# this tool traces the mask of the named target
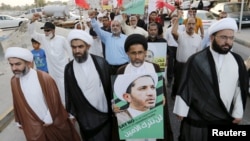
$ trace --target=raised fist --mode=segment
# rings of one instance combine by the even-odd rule
[[[91,19],[96,17],[96,11],[92,10],[89,10],[88,13],[90,19],[91,17]]]

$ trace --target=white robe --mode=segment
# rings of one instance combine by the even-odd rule
[[[52,39],[47,39],[44,34],[37,33],[35,30],[35,23],[31,23],[28,27],[28,32],[30,33],[31,37],[40,42],[44,50],[45,50],[48,68],[49,73],[51,76],[55,81],[57,85],[63,105],[65,105],[65,98],[64,79],[64,70],[66,65],[69,61],[69,60],[73,59],[73,57],[71,49],[69,43],[66,39],[65,37],[57,35]]]
[[[91,35],[90,35],[93,39],[93,43],[89,49],[89,53],[102,57],[105,57],[103,55],[103,51],[102,42],[99,36],[95,36],[97,37],[95,38]],[[85,30],[88,34],[90,29],[88,28],[87,28]]]
[[[103,57],[103,51],[101,39],[97,36],[96,38],[93,38],[93,42],[94,41],[89,50],[89,53],[102,57]]]
[[[126,67],[124,73],[124,74],[137,73],[135,74],[146,73],[156,73],[155,70],[155,69],[152,63],[149,63],[145,61],[144,62],[140,67],[137,67],[133,66],[130,62]]]
[[[83,93],[83,94],[92,106],[99,110],[99,111],[107,113],[108,111],[107,100],[104,91],[102,83],[100,78],[93,61],[90,55],[88,53],[88,59],[83,63],[79,63],[75,61],[73,63],[73,68],[77,83]]]
[[[26,75],[20,77],[20,83],[22,91],[26,100],[28,104],[31,108],[41,120],[45,123],[49,124],[53,122],[52,119],[50,112],[46,104],[42,90],[38,78],[37,73],[35,70],[31,69],[30,70]]]

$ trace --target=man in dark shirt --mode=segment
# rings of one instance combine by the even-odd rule
[[[103,24],[104,25],[100,28],[103,30],[111,33],[111,30],[109,17],[105,16],[104,16],[102,20]]]
[[[167,41],[163,38],[159,36],[157,35],[159,35],[158,32],[159,32],[158,27],[156,23],[150,23],[148,26],[148,31],[147,29],[148,33],[148,36],[147,41],[150,42],[165,42]]]
[[[148,23],[144,25],[144,29],[147,30],[149,25],[149,24],[154,23],[158,24],[157,25],[158,31],[158,35],[162,37],[163,35],[163,25],[157,22],[157,18],[158,16],[156,11],[152,11],[149,16],[149,23]]]

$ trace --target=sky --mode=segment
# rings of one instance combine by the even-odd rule
[[[27,4],[29,5],[34,3],[34,0],[0,0],[0,4],[5,3],[3,4],[7,4],[13,6],[19,6],[17,5],[22,6],[23,6]],[[46,2],[49,1],[59,1],[57,0],[46,0]],[[69,0],[62,0],[60,1],[66,2]]]

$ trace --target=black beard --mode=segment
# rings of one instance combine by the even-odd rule
[[[224,51],[221,47],[220,49],[221,45],[220,47],[215,40],[213,40],[212,45],[212,49],[216,52],[220,54],[227,54],[231,49],[233,47],[227,44],[225,44],[229,46],[229,49],[225,50]]]
[[[77,56],[77,54],[73,54],[73,55],[75,59],[78,63],[82,63],[86,61],[88,57],[88,52],[86,51],[85,53],[80,56]]]
[[[149,35],[150,39],[156,39],[157,37],[157,35]]]

